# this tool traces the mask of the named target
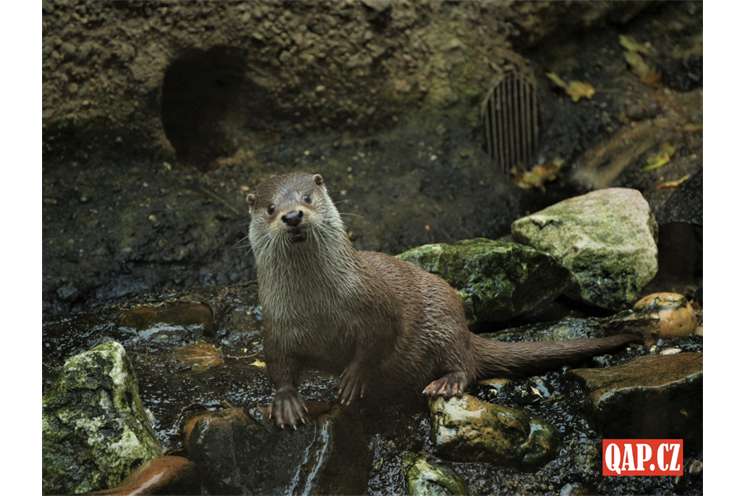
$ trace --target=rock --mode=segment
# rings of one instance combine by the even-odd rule
[[[294,57],[287,51],[282,51],[279,56],[279,59],[282,64],[287,65],[293,65],[294,63]]]
[[[464,307],[473,306],[474,322],[479,323],[504,321],[536,306],[542,302],[554,298],[570,286],[571,274],[551,256],[523,245],[477,238],[449,244],[425,245],[400,254],[398,258],[408,261],[431,273],[438,275],[448,282],[453,288],[466,294],[469,298],[464,301]]]
[[[211,335],[213,330],[213,312],[207,304],[192,304],[190,305],[166,306],[141,306],[121,313],[121,325],[132,328],[138,331],[156,331],[176,328],[185,329],[195,336]]]
[[[696,313],[684,296],[672,293],[654,293],[638,301],[631,310],[626,310],[604,318],[568,318],[555,323],[539,323],[481,336],[500,341],[517,341],[521,340],[540,341],[598,337],[623,333],[632,333],[641,337],[646,345],[654,344],[660,339],[670,339],[687,336],[697,332],[697,320]]]
[[[703,395],[703,353],[680,353],[666,356],[654,355],[638,357],[620,365],[602,369],[578,369],[571,371],[570,375],[576,377],[583,385],[588,394],[583,407],[604,437],[620,439],[642,438],[655,439],[683,439],[686,452],[698,450],[702,447]]]
[[[191,495],[202,495],[200,480],[196,464],[183,457],[177,456],[162,456],[148,461],[129,475],[118,487],[94,492],[88,494],[101,496],[150,495],[168,494]]]
[[[296,430],[276,428],[266,417],[266,410],[257,408],[248,410],[233,408],[195,415],[187,421],[184,430],[184,445],[190,456],[203,470],[205,485],[210,494],[310,494],[361,494],[365,492],[372,459],[359,418],[352,409],[306,401],[309,411],[306,424]]]
[[[588,489],[581,484],[577,483],[572,484],[565,484],[562,488],[559,494],[561,496],[588,496],[594,493]]]
[[[604,337],[606,327],[604,319],[589,317],[591,318],[568,318],[555,322],[529,324],[492,333],[482,333],[478,335],[483,338],[503,342],[530,341],[555,341]],[[614,331],[617,326],[610,326]]]
[[[446,462],[428,453],[406,453],[402,460],[402,467],[406,481],[405,485],[407,495],[420,495],[424,494],[437,496],[464,495],[469,494],[467,484]]]
[[[70,281],[62,286],[57,290],[57,294],[61,300],[66,301],[73,301],[77,299],[81,294],[77,287]]]
[[[452,398],[446,401],[441,397],[429,401],[433,430],[433,438],[437,453],[447,459],[458,461],[488,461],[493,463],[513,465],[525,470],[535,470],[555,457],[558,452],[559,442],[558,433],[552,425],[525,410],[509,408],[483,402],[467,394],[460,398]]]
[[[160,456],[161,450],[138,394],[138,387],[131,364],[122,346],[115,342],[108,342],[67,360],[60,375],[42,400],[42,474],[43,492],[50,494],[71,494],[115,487],[136,468],[151,459]]]
[[[656,293],[647,296],[637,302],[633,308],[635,314],[649,318],[654,324],[650,326],[649,331],[644,335],[646,344],[656,343],[658,339],[668,339],[690,335],[695,332],[697,324],[696,314],[684,295],[672,293]]]
[[[541,211],[519,219],[512,224],[512,234],[515,240],[555,256],[575,277],[577,283],[566,293],[570,296],[606,309],[617,310],[627,308],[637,300],[642,289],[657,273],[657,248],[655,242],[657,234],[657,224],[646,201],[637,190],[622,188],[611,188],[597,191],[563,201]]]
[[[75,53],[76,49],[75,45],[71,43],[67,42],[64,42],[60,47],[60,49],[65,56],[67,57],[71,57]]]

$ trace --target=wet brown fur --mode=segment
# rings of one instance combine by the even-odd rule
[[[329,197],[321,176],[302,173],[294,173],[272,178],[248,198],[252,219],[249,235],[257,263],[260,297],[265,319],[264,349],[269,377],[278,391],[269,407],[279,426],[287,424],[294,426],[303,418],[304,405],[297,392],[299,373],[305,369],[315,369],[343,375],[340,387],[342,402],[349,403],[362,395],[376,397],[401,393],[423,392],[430,395],[460,396],[474,380],[491,377],[520,377],[609,351],[636,338],[630,335],[556,342],[496,343],[481,338],[469,332],[460,299],[445,281],[407,262],[381,253],[358,251],[351,245],[338,212]],[[302,220],[294,227],[281,219],[302,210]],[[292,234],[307,234],[304,242],[292,243]]]

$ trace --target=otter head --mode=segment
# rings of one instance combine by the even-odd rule
[[[343,227],[337,210],[328,196],[322,177],[318,174],[292,173],[271,178],[259,187],[255,194],[249,194],[247,199],[252,220],[249,232],[251,243],[257,255],[262,248],[270,246],[275,250],[282,248],[287,249],[292,245],[306,242],[311,237],[320,236],[330,231],[336,231],[340,226],[343,233]]]

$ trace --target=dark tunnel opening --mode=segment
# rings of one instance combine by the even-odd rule
[[[245,58],[241,51],[227,46],[216,46],[206,51],[195,49],[189,51],[171,63],[165,72],[162,86],[161,113],[162,123],[166,136],[175,150],[178,160],[203,170],[208,169],[211,163],[219,157],[232,155],[237,149],[237,140],[231,138],[231,118],[236,117],[240,120],[241,101],[253,85],[247,80]]]

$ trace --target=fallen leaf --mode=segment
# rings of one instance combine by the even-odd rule
[[[511,171],[513,183],[519,187],[526,190],[533,189],[539,189],[545,192],[545,184],[554,180],[558,177],[560,170],[564,163],[563,159],[557,158],[550,163],[537,165],[532,170],[519,174],[513,166]]]
[[[640,53],[633,51],[627,51],[623,53],[626,61],[632,69],[632,72],[638,76],[644,83],[654,87],[659,87],[661,74],[648,64]]]
[[[647,165],[642,168],[640,172],[647,172],[661,167],[669,162],[677,147],[668,143],[664,143],[658,152],[653,154],[647,158]]]
[[[224,364],[220,350],[203,340],[197,340],[196,343],[180,347],[174,350],[176,360],[190,365],[192,370],[197,372],[201,372],[213,367],[219,366]]]
[[[567,84],[557,75],[554,73],[547,73],[546,76],[552,81],[559,86],[565,89],[567,88]]]
[[[633,52],[637,52],[644,55],[650,55],[651,44],[648,42],[642,45],[632,38],[624,35],[620,35],[619,38],[620,44],[629,51]]]
[[[665,182],[658,184],[657,188],[661,189],[668,188],[675,188],[685,181],[691,177],[689,173],[678,180]]]
[[[576,102],[583,97],[590,99],[594,95],[595,91],[594,87],[590,83],[573,80],[568,83],[564,82],[559,76],[554,73],[547,73],[546,76],[558,86],[564,89],[567,94],[571,97],[573,102]]]
[[[266,366],[265,362],[264,362],[257,359],[252,363],[249,365],[263,368],[267,367]]]
[[[591,84],[586,82],[570,81],[569,86],[566,90],[567,94],[569,94],[574,102],[578,102],[580,98],[584,97],[590,99],[595,94],[595,90]]]

